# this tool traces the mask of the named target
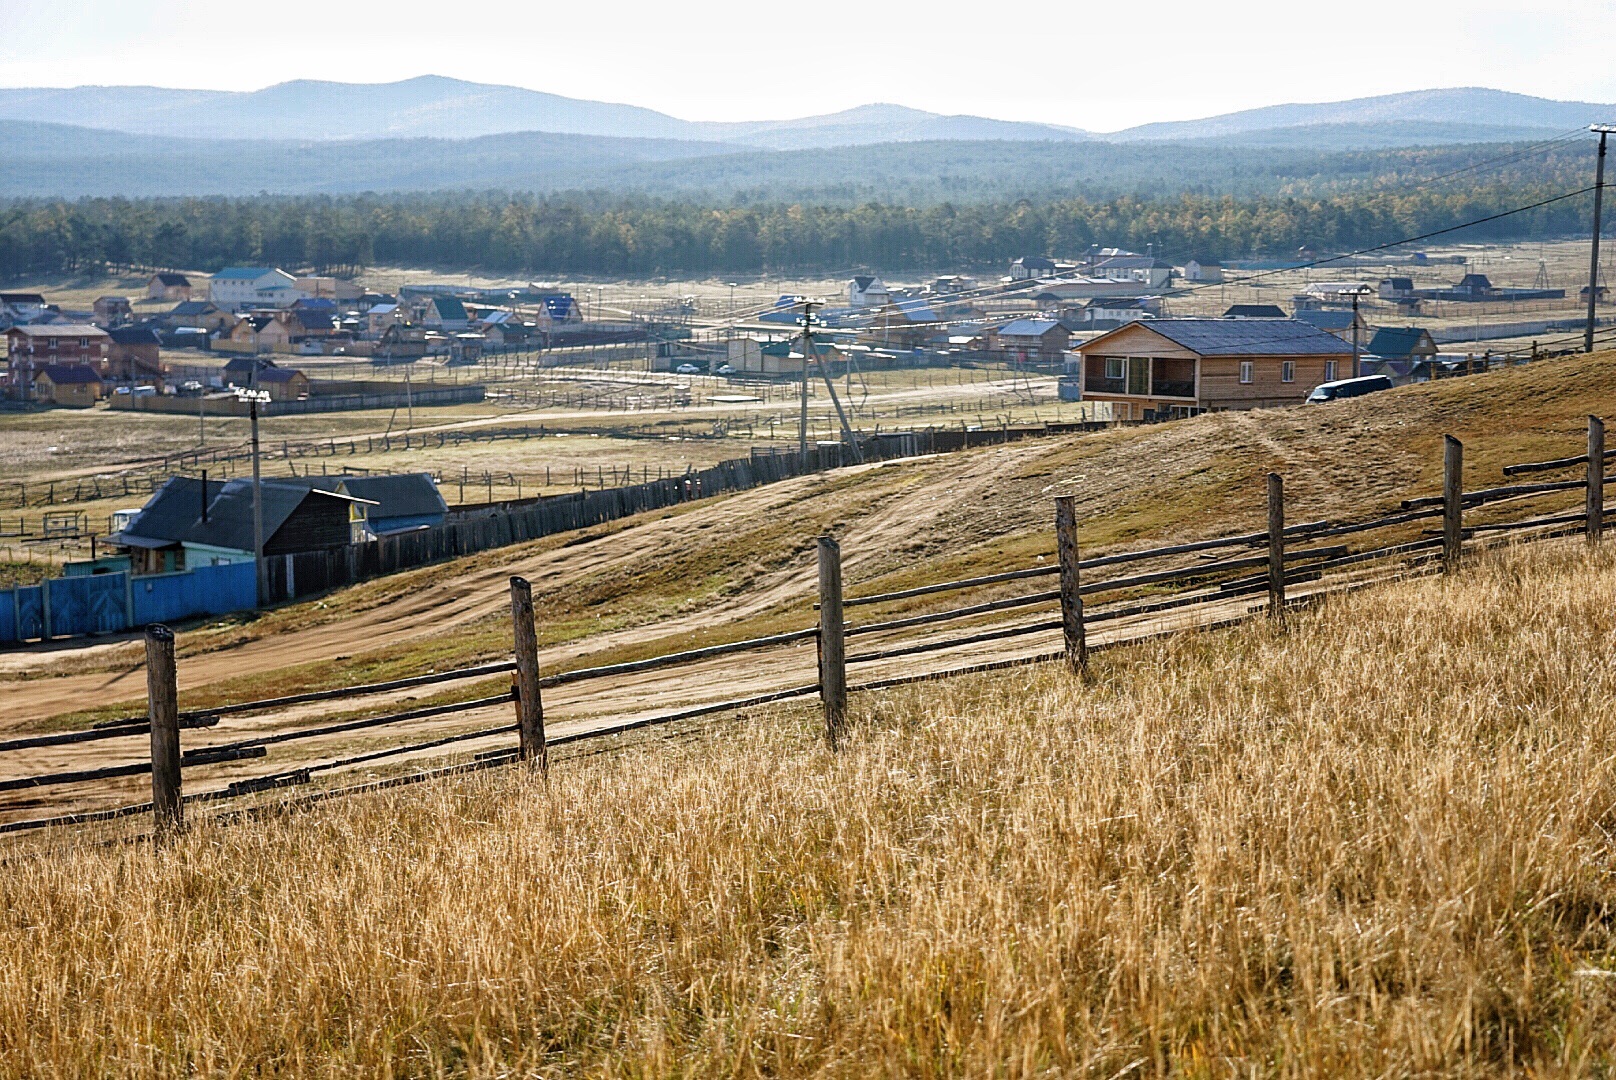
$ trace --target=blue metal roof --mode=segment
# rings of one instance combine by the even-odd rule
[[[1057,320],[1024,318],[1013,321],[999,328],[997,332],[1000,336],[1031,337],[1040,337],[1048,331],[1061,325]]]
[[[1134,323],[1091,340],[1082,347],[1087,351],[1114,334],[1136,331],[1141,328],[1156,333],[1181,346],[1203,356],[1244,356],[1304,355],[1351,356],[1351,346],[1333,335],[1293,319],[1156,319]]]

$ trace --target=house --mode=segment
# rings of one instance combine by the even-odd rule
[[[1185,263],[1182,276],[1186,281],[1209,284],[1224,282],[1223,269],[1218,261],[1211,259],[1202,259],[1192,258]]]
[[[277,366],[274,361],[266,357],[249,355],[234,357],[227,362],[223,370],[223,378],[225,385],[241,388],[246,388],[252,386],[257,373]]]
[[[1285,311],[1277,305],[1271,304],[1233,304],[1223,314],[1223,318],[1264,319],[1285,319],[1289,318]]]
[[[490,346],[503,347],[521,343],[528,339],[532,328],[520,321],[514,312],[503,310],[485,312],[477,321],[476,329]]]
[[[105,328],[121,325],[132,320],[133,316],[131,301],[126,296],[99,296],[92,304],[92,323]]]
[[[321,298],[336,301],[350,301],[360,299],[365,292],[361,287],[350,282],[327,276],[304,276],[294,278],[293,287],[300,297],[308,299]]]
[[[312,339],[329,338],[336,334],[338,329],[333,307],[306,308],[295,306],[284,314],[280,321],[285,325],[288,338],[292,343]]]
[[[742,349],[738,357],[733,349],[730,354],[730,362],[742,374],[801,377],[804,370],[804,355],[800,350],[801,338],[763,344],[754,351]],[[845,364],[845,356],[833,342],[816,338],[813,342],[813,354],[816,362],[823,362],[826,371],[835,375]],[[809,378],[816,377],[819,373],[816,363],[808,368]]]
[[[1080,310],[1077,325],[1089,329],[1112,329],[1125,323],[1139,319],[1154,317],[1160,314],[1160,299],[1156,297],[1097,297],[1086,302]]]
[[[1458,284],[1451,290],[1457,297],[1480,298],[1492,295],[1496,291],[1486,275],[1477,273],[1471,273],[1463,276]]]
[[[890,299],[888,289],[878,277],[866,275],[859,275],[853,277],[847,284],[848,305],[853,308],[882,306],[888,303]]]
[[[354,497],[334,491],[321,490],[303,480],[274,478],[261,481],[262,524],[265,556],[271,556],[340,548],[351,542]],[[254,553],[253,486],[251,479],[241,478],[227,481],[210,500],[205,514],[200,514],[180,536],[185,568],[251,561]],[[120,534],[127,546],[127,537],[143,535],[145,511]]]
[[[1357,300],[1371,294],[1369,286],[1360,282],[1317,282],[1308,284],[1295,298],[1298,308],[1327,305],[1338,306],[1351,306]]]
[[[109,337],[105,330],[89,324],[55,323],[13,326],[6,331],[8,358],[8,383],[12,396],[20,399],[30,396],[35,371],[46,364],[63,363],[83,363],[99,367],[107,355]]]
[[[1380,300],[1393,301],[1415,299],[1415,287],[1411,277],[1388,277],[1380,280],[1377,287],[1377,294]]]
[[[540,326],[544,328],[546,320],[549,324],[559,325],[582,321],[583,317],[581,309],[572,295],[564,292],[548,292],[537,295],[541,312]]]
[[[1182,416],[1205,410],[1247,409],[1300,403],[1317,384],[1348,376],[1352,349],[1332,335],[1297,320],[1236,319],[1161,319],[1129,323],[1078,346],[1083,400],[1111,402],[1115,419],[1143,419],[1146,412]]]
[[[1037,256],[1017,258],[1012,264],[1010,276],[1012,281],[1023,281],[1058,277],[1074,273],[1077,268],[1074,264],[1060,263],[1047,257]]]
[[[269,352],[279,347],[286,348],[291,344],[291,334],[287,321],[270,314],[256,313],[242,318],[224,338],[238,351]]]
[[[869,343],[885,346],[911,348],[922,345],[932,336],[941,324],[941,320],[927,302],[921,299],[899,299],[883,308],[875,315],[875,325],[871,327]]]
[[[365,333],[372,338],[378,338],[391,326],[404,321],[405,313],[397,302],[383,302],[372,305],[365,313]]]
[[[1601,284],[1595,290],[1596,302],[1602,304],[1607,302],[1608,298],[1608,286]],[[1580,303],[1584,305],[1588,302],[1589,294],[1589,286],[1584,285],[1579,289],[1578,298]]]
[[[239,320],[234,314],[223,310],[208,300],[187,300],[180,303],[162,318],[173,328],[183,327],[201,329],[209,333],[228,333]]]
[[[9,292],[0,292],[0,321],[8,325],[27,323],[34,321],[45,315],[49,308],[44,297],[37,293]]]
[[[361,525],[353,539],[357,542],[442,524],[449,509],[430,473],[419,473],[321,477],[309,478],[311,486],[340,493],[363,501],[354,505],[363,508]]]
[[[425,328],[395,323],[386,327],[379,340],[375,355],[385,359],[416,358],[425,356],[427,351],[427,334]]]
[[[192,292],[192,287],[188,277],[183,274],[171,272],[157,272],[149,278],[146,289],[147,300],[166,301],[190,301]]]
[[[276,366],[262,369],[257,372],[256,379],[257,388],[266,391],[271,401],[294,401],[307,398],[311,391],[311,381],[301,370]]]
[[[107,354],[99,370],[105,378],[118,382],[160,382],[163,373],[160,361],[160,341],[156,332],[148,327],[115,327],[108,331],[109,342]]]
[[[459,299],[449,296],[434,296],[426,299],[421,322],[427,328],[449,332],[465,331],[469,326],[470,320],[463,304]]]
[[[34,400],[67,407],[91,407],[101,398],[103,386],[101,378],[89,364],[81,363],[62,364],[50,363],[36,370],[32,382]]]
[[[1139,292],[1138,281],[1101,279],[1076,275],[1069,275],[1063,277],[1037,281],[1033,286],[1032,300],[1039,305],[1056,305],[1075,300],[1083,300],[1104,296],[1137,297]]]
[[[123,548],[131,556],[133,572],[138,575],[178,572],[187,568],[183,544],[186,535],[205,515],[208,507],[225,486],[225,481],[205,481],[177,475],[166,481],[134,516],[108,538],[108,544]],[[250,540],[247,555],[251,557]]]
[[[936,278],[927,285],[926,292],[936,296],[947,296],[971,291],[975,286],[975,282],[972,278],[956,275]]]
[[[1296,313],[1295,318],[1334,335],[1350,344],[1355,340],[1361,343],[1368,339],[1368,327],[1360,312],[1348,308],[1348,310],[1303,310]]]
[[[1367,352],[1377,357],[1393,360],[1426,360],[1438,354],[1438,348],[1428,330],[1418,327],[1384,328],[1377,330],[1369,342]]]
[[[987,332],[989,350],[1002,353],[1007,361],[1021,362],[1059,362],[1070,341],[1070,331],[1057,320],[1024,317]]]
[[[1167,286],[1174,271],[1172,265],[1148,255],[1128,254],[1118,254],[1096,260],[1088,272],[1089,276],[1111,281],[1141,284],[1150,289],[1157,289]]]
[[[296,278],[281,269],[263,267],[228,267],[213,275],[209,283],[209,300],[218,307],[236,312],[246,308],[274,308],[287,307],[300,297],[295,287]]]

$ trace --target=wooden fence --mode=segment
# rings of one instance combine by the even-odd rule
[[[510,579],[513,655],[509,660],[379,682],[187,710],[179,708],[173,634],[163,625],[147,629],[147,715],[112,721],[87,729],[0,741],[0,754],[85,743],[147,738],[151,752],[142,761],[0,779],[0,793],[23,793],[26,803],[0,804],[0,813],[27,809],[40,789],[151,775],[152,801],[4,822],[0,831],[13,833],[151,814],[160,833],[182,826],[186,810],[283,789],[314,786],[319,776],[338,775],[390,759],[466,748],[465,743],[500,741],[474,758],[265,801],[211,815],[219,821],[515,763],[544,770],[554,747],[786,700],[819,696],[827,739],[836,746],[845,736],[848,696],[913,682],[1024,664],[1060,661],[1084,679],[1092,652],[1158,635],[1223,625],[1262,614],[1279,622],[1294,605],[1406,574],[1456,570],[1466,556],[1498,543],[1582,534],[1597,544],[1606,518],[1604,423],[1590,416],[1585,454],[1509,466],[1507,476],[1579,469],[1579,477],[1463,490],[1463,445],[1446,437],[1442,494],[1408,498],[1396,512],[1356,521],[1288,521],[1283,478],[1271,473],[1263,495],[1268,527],[1260,531],[1081,559],[1075,499],[1063,495],[1053,501],[1055,559],[1045,564],[894,590],[844,594],[840,545],[829,536],[818,540],[818,617],[791,631],[613,663],[543,673],[539,663],[532,588],[521,578]],[[578,683],[638,691],[634,678],[675,668],[695,669],[689,685],[731,687],[734,669],[699,671],[716,659],[746,653],[753,668],[811,642],[817,646],[812,679],[797,682],[783,663],[779,678],[744,695],[703,701],[648,715],[594,722],[588,729],[546,736],[545,693]],[[267,759],[273,747],[358,733],[418,729],[430,720],[513,706],[513,720],[399,743],[185,791],[186,770]],[[462,698],[399,709],[390,701],[334,717],[307,719],[306,705],[354,701],[458,684]],[[296,708],[285,724],[182,747],[232,717],[272,717]],[[976,592],[978,599],[944,609],[914,611],[946,595]],[[1045,577],[1053,587],[1003,595],[1005,590]],[[1541,502],[1580,494],[1579,505],[1544,508]],[[862,682],[849,682],[849,671],[873,673]]]

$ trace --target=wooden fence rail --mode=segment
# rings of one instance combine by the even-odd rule
[[[516,734],[517,743],[477,754],[472,761],[310,793],[292,801],[299,805],[522,761],[542,771],[552,748],[773,702],[818,695],[827,739],[835,747],[846,738],[848,694],[951,675],[1064,658],[1076,675],[1087,676],[1092,627],[1177,612],[1199,618],[1191,626],[1222,625],[1266,611],[1278,619],[1293,605],[1376,581],[1352,575],[1328,581],[1325,575],[1380,563],[1395,573],[1453,570],[1482,537],[1545,538],[1583,533],[1596,543],[1605,523],[1602,468],[1590,467],[1584,480],[1525,486],[1530,497],[1585,491],[1585,506],[1499,521],[1465,522],[1466,511],[1502,504],[1498,489],[1462,491],[1463,445],[1445,437],[1443,495],[1435,507],[1427,497],[1404,501],[1411,509],[1354,522],[1285,523],[1284,482],[1276,473],[1266,478],[1266,530],[1080,559],[1075,499],[1055,499],[1056,563],[844,599],[839,542],[828,536],[818,542],[819,593],[817,626],[615,663],[540,674],[532,587],[519,577],[511,579],[513,659],[390,680],[179,711],[170,631],[158,626],[147,631],[148,714],[84,730],[0,741],[0,753],[150,734],[151,760],[0,780],[0,792],[98,782],[151,773],[152,802],[0,824],[0,833],[105,821],[151,812],[162,836],[182,826],[184,807],[293,788],[364,765]],[[658,671],[749,651],[778,649],[815,639],[817,681],[608,723],[558,737],[545,737],[542,691],[571,683]],[[181,750],[180,731],[214,728],[220,718],[514,673],[512,688],[501,693],[249,735]],[[516,703],[515,722],[442,733],[232,781],[225,787],[183,794],[181,776],[194,767],[265,757],[272,746],[415,724]],[[850,686],[847,667],[923,656],[1059,632],[1062,649],[935,670],[910,671]],[[850,625],[844,608],[889,603],[1058,574],[1058,588]],[[1266,552],[1085,581],[1081,571],[1237,547],[1266,547]],[[1440,516],[1441,532],[1409,539],[1388,536],[1356,551],[1344,544],[1292,548],[1293,539],[1307,542],[1412,526]],[[901,633],[998,615],[1006,619],[950,635],[903,639]],[[1603,424],[1591,416],[1587,462],[1603,463]],[[888,635],[867,651],[848,655],[847,638]],[[1150,636],[1185,626],[1146,621],[1137,628]],[[1058,613],[1024,618],[1021,610],[1058,603]],[[213,817],[236,821],[260,812],[252,808]],[[1303,596],[1290,590],[1309,582],[1317,587]],[[1109,645],[1135,639],[1113,633]]]

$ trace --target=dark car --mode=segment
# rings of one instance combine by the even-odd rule
[[[1306,398],[1307,403],[1320,403],[1360,396],[1377,391],[1391,389],[1394,385],[1388,377],[1381,375],[1375,375],[1334,381],[1320,384]]]

